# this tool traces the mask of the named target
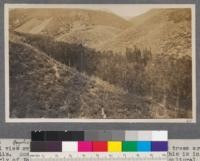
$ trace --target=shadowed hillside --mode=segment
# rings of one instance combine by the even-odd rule
[[[124,118],[128,117],[133,118],[142,118],[149,117],[147,102],[140,101],[142,99],[130,95],[121,89],[99,79],[94,77],[89,78],[89,77],[76,71],[75,69],[68,67],[56,61],[37,49],[25,43],[17,43],[10,41],[10,81],[10,103],[11,111],[10,116],[14,118],[38,118],[42,117],[44,118],[48,117],[55,118]]]

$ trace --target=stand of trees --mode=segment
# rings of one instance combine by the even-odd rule
[[[75,44],[68,44],[64,42],[59,42],[55,41],[50,37],[46,37],[38,35],[30,35],[20,34],[24,37],[23,41],[36,47],[58,61],[70,67],[76,68],[78,71],[83,72],[90,76],[93,75],[102,79],[103,80],[120,87],[134,95],[146,97],[163,105],[168,108],[181,108],[187,110],[192,109],[192,61],[190,56],[184,56],[180,57],[177,55],[170,55],[169,53],[153,54],[150,49],[140,49],[136,46],[132,49],[127,48],[125,53],[113,53],[112,51],[102,52],[97,51]]]

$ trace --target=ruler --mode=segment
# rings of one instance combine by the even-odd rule
[[[142,152],[128,153],[130,152],[122,153],[111,153],[107,152],[103,153],[99,153],[91,152],[93,153],[88,152],[80,153],[74,153],[52,152],[47,152],[39,153],[32,152],[29,154],[30,160],[31,161],[81,161],[79,160],[84,161],[167,161],[167,152]]]

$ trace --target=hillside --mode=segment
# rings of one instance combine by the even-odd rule
[[[145,13],[130,20],[132,24],[132,27],[130,27],[120,34],[110,40],[106,41],[105,43],[98,46],[98,50],[112,50],[116,52],[124,52],[128,48],[134,48],[135,45],[141,48],[147,48],[151,49],[152,53],[165,53],[170,54],[187,55],[191,56],[191,9],[153,9]]]
[[[94,48],[99,44],[106,41],[111,38],[116,36],[118,34],[124,30],[122,30],[118,28],[106,26],[98,25],[97,26],[87,27],[89,28],[75,29],[70,32],[71,33],[64,34],[57,38],[55,40],[62,41],[72,44],[81,44],[88,47],[93,48]]]
[[[40,117],[57,118],[108,118],[141,118],[150,117],[148,112],[148,103],[135,96],[130,95],[121,89],[99,79],[94,77],[90,77],[80,73],[74,69],[60,63],[48,56],[44,53],[30,45],[17,41],[16,43],[14,39],[9,43],[10,55],[10,107],[11,112],[10,114],[12,118],[18,117],[19,118],[36,118]]]
[[[153,118],[192,118],[192,68],[191,35],[191,9],[153,9],[128,21],[106,11],[75,9],[15,9],[10,11],[9,45],[10,79],[10,100],[11,104],[10,111],[12,118],[19,118],[41,117],[50,118],[103,118],[114,119],[118,118],[122,119]]]
[[[12,10],[9,12],[10,16],[10,21],[9,19],[11,29],[19,32],[43,34],[47,34],[50,36],[60,36],[58,35],[69,33],[72,29],[85,28],[92,26],[100,25],[112,27],[120,29],[124,29],[128,27],[129,26],[129,22],[116,15],[112,13],[99,10],[74,9],[61,9],[63,8],[55,9],[46,9],[42,8],[44,9],[16,9]]]

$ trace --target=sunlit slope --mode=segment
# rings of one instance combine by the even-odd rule
[[[133,26],[127,29],[116,37],[98,46],[99,50],[112,50],[118,52],[124,52],[128,48],[133,48],[135,45],[141,48],[150,48],[153,54],[160,53],[174,54],[183,55],[191,55],[191,9],[153,9],[144,14],[141,15],[130,20]]]
[[[52,35],[57,37],[58,35],[68,33],[72,30],[78,28],[86,28],[92,26],[100,25],[114,27],[119,29],[123,29],[127,28],[130,24],[129,22],[118,16],[112,13],[104,11],[98,10],[75,9],[54,9],[50,8],[52,9],[15,9],[10,11],[10,27],[15,30],[19,32],[33,33],[34,32],[38,34],[41,33]]]

